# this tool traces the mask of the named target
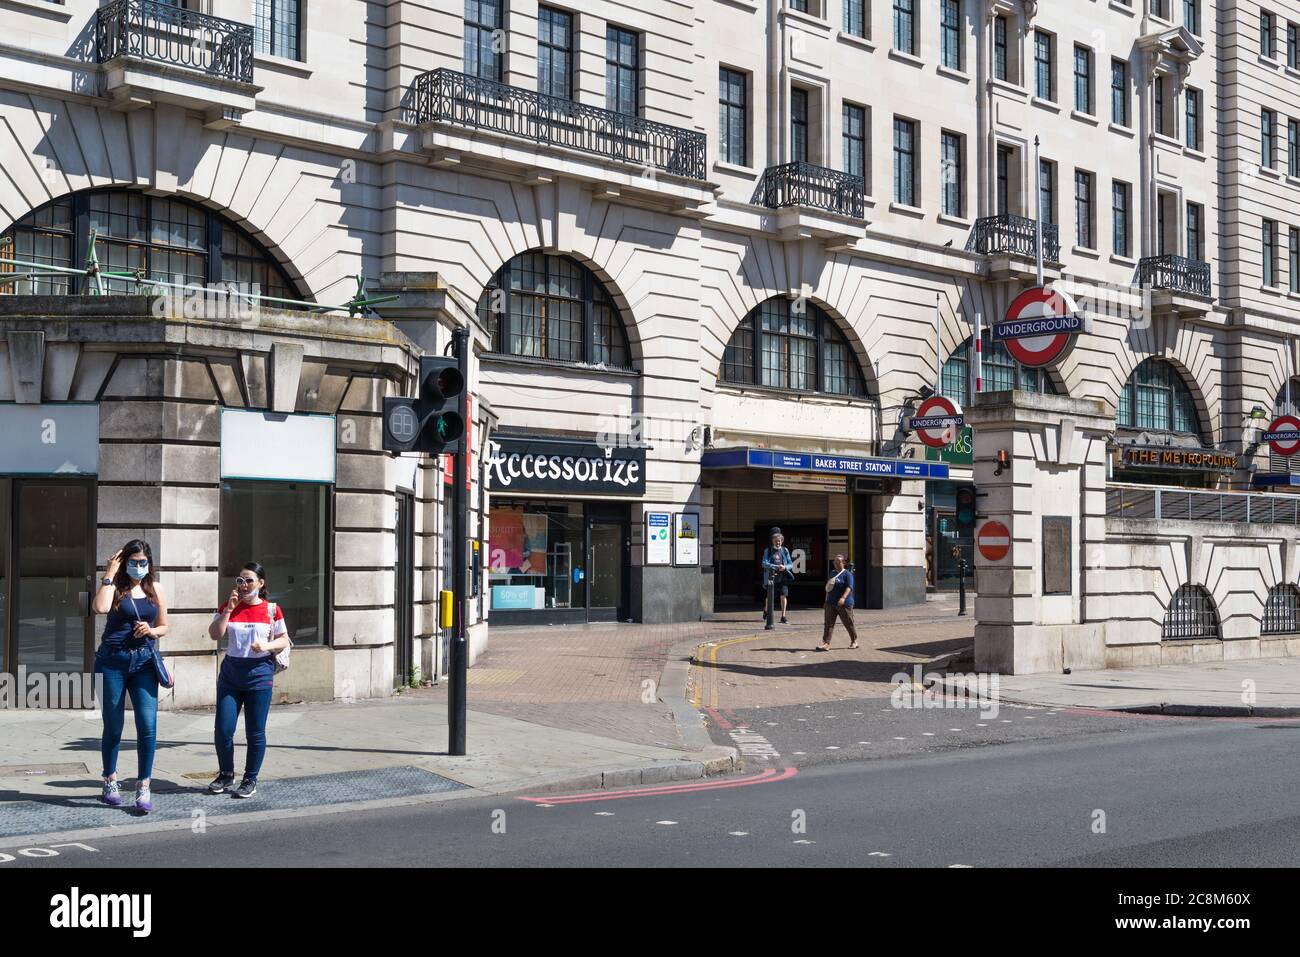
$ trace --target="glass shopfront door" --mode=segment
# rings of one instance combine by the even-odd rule
[[[589,522],[588,599],[588,619],[595,621],[619,620],[623,617],[625,565],[624,558],[627,547],[627,523],[594,519]]]
[[[38,479],[0,479],[0,645],[4,670],[14,674],[22,666],[30,673],[82,672],[89,669],[94,639],[89,604],[97,559],[93,552],[94,528],[94,483],[80,480]]]

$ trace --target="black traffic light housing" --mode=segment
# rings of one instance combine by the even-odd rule
[[[965,531],[973,530],[976,523],[977,509],[977,490],[975,486],[964,486],[955,491],[956,511],[955,518],[958,529]]]
[[[416,397],[385,397],[384,402],[383,425],[383,447],[386,451],[399,452],[417,451],[432,454],[459,452],[465,429],[463,409],[464,378],[456,358],[424,357],[420,359],[420,371]]]

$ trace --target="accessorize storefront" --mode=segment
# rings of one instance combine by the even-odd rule
[[[490,620],[498,625],[630,620],[631,508],[645,493],[645,449],[633,447],[603,446],[586,437],[514,435],[497,431],[490,442],[486,466],[490,499],[487,555]]]

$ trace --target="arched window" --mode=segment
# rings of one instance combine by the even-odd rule
[[[1292,634],[1300,630],[1300,590],[1294,584],[1280,583],[1270,589],[1265,606],[1261,634],[1266,635]]]
[[[590,270],[569,257],[529,251],[509,261],[488,282],[477,304],[477,315],[490,332],[492,352],[575,363],[602,364],[625,368],[630,366],[628,344],[621,319],[608,293]]]
[[[726,347],[723,359],[721,382],[739,385],[756,385],[803,392],[814,392],[860,398],[867,394],[863,374],[849,342],[830,317],[815,304],[776,296],[759,305],[739,324]]]
[[[47,203],[22,218],[0,234],[0,258],[84,270],[90,254],[89,237],[94,231],[96,260],[102,269],[136,274],[150,280],[201,285],[235,282],[243,292],[288,299],[302,298],[279,264],[246,232],[217,213],[178,198],[150,196],[130,190],[110,189],[78,192]],[[0,262],[0,293],[39,294],[81,293],[87,291],[88,277],[49,273]],[[103,291],[124,294],[141,290],[133,280],[102,278]],[[34,272],[39,274],[6,283],[2,281],[4,272]]]
[[[1184,584],[1172,595],[1163,623],[1161,640],[1216,639],[1221,637],[1219,620],[1211,594],[1199,585]]]
[[[1023,366],[1012,357],[1002,342],[993,340],[990,332],[986,330],[982,337],[983,342],[981,368],[984,392],[1018,390],[1039,393],[1056,394],[1057,388],[1047,370]],[[959,346],[945,363],[942,372],[942,393],[964,405],[970,403],[971,387],[971,374],[970,339]]]
[[[1138,365],[1129,378],[1120,394],[1116,420],[1118,426],[1142,430],[1187,433],[1202,437],[1202,431],[1193,395],[1178,370],[1170,363],[1158,358],[1149,358]]]

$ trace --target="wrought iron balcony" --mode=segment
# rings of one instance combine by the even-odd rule
[[[864,215],[865,182],[863,177],[803,162],[792,162],[767,168],[758,183],[751,203],[775,209],[797,206],[821,209],[844,216],[862,219]]]
[[[1207,298],[1211,297],[1211,272],[1209,263],[1176,255],[1170,254],[1143,258],[1139,261],[1138,278],[1141,286],[1187,293]]]
[[[254,31],[252,26],[212,16],[154,0],[116,0],[97,10],[95,28],[96,60],[101,63],[123,56],[191,69],[225,79],[252,84],[253,78]]]
[[[633,115],[598,108],[441,68],[416,76],[410,91],[409,114],[416,124],[445,123],[496,132],[537,143],[565,148],[701,181],[706,176],[706,138],[703,133],[682,129]]]
[[[1010,254],[1032,259],[1036,258],[1035,239],[1037,221],[1015,214],[1003,214],[977,219],[974,227],[973,248],[981,254]],[[1042,227],[1045,261],[1060,262],[1059,228],[1055,225],[1045,223]]]

